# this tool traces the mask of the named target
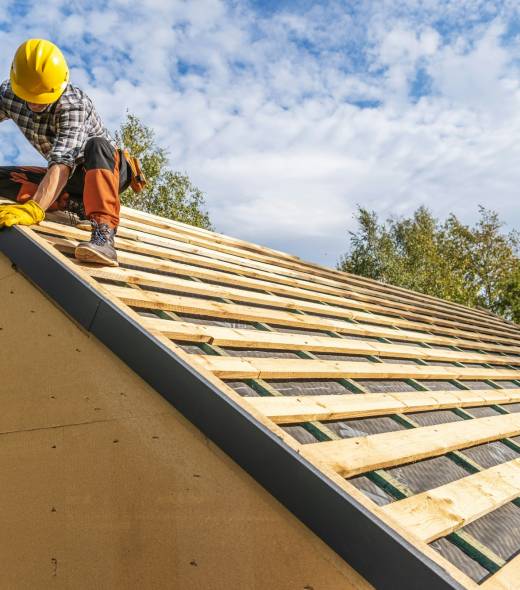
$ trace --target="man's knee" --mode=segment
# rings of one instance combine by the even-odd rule
[[[89,155],[98,154],[113,154],[114,149],[110,142],[106,139],[102,137],[91,137],[87,142],[85,146],[85,156]]]
[[[104,168],[106,169],[113,170],[114,166],[115,150],[111,143],[106,139],[102,137],[92,137],[86,143],[84,152],[85,166],[88,169]]]

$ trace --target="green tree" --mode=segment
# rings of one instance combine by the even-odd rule
[[[179,172],[172,171],[168,166],[168,152],[157,145],[155,135],[152,129],[143,124],[135,115],[128,113],[126,119],[116,133],[116,138],[119,144],[128,148],[131,153],[139,159],[149,184],[141,193],[135,193],[129,188],[121,196],[121,203],[130,207],[203,228],[212,229],[210,219],[205,207],[205,198],[203,192],[192,184],[188,176]]]
[[[390,218],[384,223],[380,223],[376,214],[360,207],[357,216],[359,228],[356,232],[350,232],[350,251],[339,260],[339,269],[474,307],[482,307],[516,321],[520,321],[520,274],[518,253],[520,242],[518,232],[502,233],[503,224],[496,213],[480,207],[480,218],[474,227],[463,225],[453,213],[443,222],[435,218],[428,209],[421,207],[409,218]]]
[[[496,305],[496,311],[501,314],[517,323],[520,323],[520,260],[516,260],[516,265],[510,276],[503,281],[500,296]]]

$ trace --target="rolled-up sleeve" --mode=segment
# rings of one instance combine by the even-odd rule
[[[77,160],[87,139],[87,131],[86,127],[87,113],[84,105],[79,104],[73,108],[65,109],[59,113],[56,128],[56,135],[52,149],[47,156],[49,166],[53,164],[63,164],[68,166],[73,170]]]

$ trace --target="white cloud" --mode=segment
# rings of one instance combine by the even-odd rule
[[[29,19],[12,19],[10,32],[0,31],[3,47],[13,48],[27,36],[47,36],[67,48],[73,79],[91,95],[110,128],[118,127],[127,108],[156,130],[159,142],[170,150],[173,167],[186,172],[207,194],[208,206],[218,230],[332,264],[347,246],[346,231],[354,225],[352,216],[357,203],[377,210],[383,215],[408,214],[424,203],[441,217],[454,210],[464,221],[474,221],[479,203],[495,208],[512,224],[520,225],[517,191],[520,184],[520,93],[518,85],[519,42],[515,37],[504,43],[503,36],[518,10],[516,3],[463,0],[451,2],[397,0],[361,3],[356,14],[348,2],[317,3],[307,10],[295,8],[270,14],[254,12],[245,1],[233,3],[222,0],[173,1],[145,0],[138,4],[115,0],[107,8],[99,2],[67,4],[60,0],[49,0],[44,9],[35,1]],[[0,161],[13,158],[12,144],[21,150],[18,161],[38,162],[22,138],[2,127]],[[412,86],[420,69],[428,79],[432,91],[413,96]],[[9,57],[4,50],[0,66],[8,74]]]

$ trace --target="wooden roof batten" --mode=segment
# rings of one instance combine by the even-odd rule
[[[211,437],[336,550],[342,554],[332,529],[336,526],[320,508],[291,500],[291,484],[271,481],[268,468],[248,454],[247,445],[214,425],[207,423],[210,404],[223,402],[229,425],[246,420],[259,443],[305,477],[311,490],[318,480],[321,492],[338,501],[337,513],[364,523],[374,550],[384,572],[371,572],[362,554],[357,554],[355,533],[348,539],[349,553],[360,572],[379,588],[415,588],[423,584],[433,588],[512,588],[520,567],[517,556],[499,553],[465,528],[510,504],[516,507],[520,496],[520,447],[515,438],[520,436],[520,328],[483,312],[307,263],[289,254],[124,208],[117,246],[121,267],[115,269],[82,265],[71,257],[74,246],[85,234],[56,217],[32,229],[18,228],[0,234],[0,248],[31,279],[155,387]],[[391,468],[419,464],[442,457],[464,469],[466,474],[441,485],[422,484],[426,491],[416,492],[392,475]],[[449,541],[489,574],[478,578],[445,558],[430,543],[439,540]],[[207,394],[205,411],[179,392],[177,400],[162,375],[170,371]],[[341,384],[344,393],[285,395],[279,384],[285,381]],[[476,463],[470,450],[487,444],[504,445],[512,455],[489,467]],[[356,477],[364,476],[390,498],[380,506],[353,483]],[[356,424],[356,420],[371,420],[381,431],[342,437],[341,423]],[[161,371],[152,372],[128,347],[132,338],[144,345]],[[52,285],[35,263],[37,252],[41,264],[64,278],[62,285]],[[87,319],[83,308],[64,291],[68,289],[93,302]],[[246,382],[257,397],[242,397],[231,385],[236,381]],[[389,382],[395,389],[380,393],[369,390],[363,383]],[[404,557],[408,573],[399,572],[388,546]],[[300,442],[290,428],[302,428],[315,442]],[[423,415],[434,423],[422,425],[415,417]],[[108,325],[118,325],[121,336],[110,333]],[[277,481],[284,478],[273,461]],[[386,426],[388,418],[399,430]]]

